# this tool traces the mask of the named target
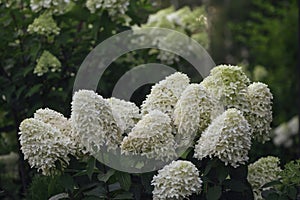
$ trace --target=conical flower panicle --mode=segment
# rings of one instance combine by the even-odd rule
[[[113,116],[111,108],[107,102],[101,96],[97,94],[93,91],[85,90],[80,90],[74,94],[72,103],[71,122],[73,127],[73,132],[82,143],[88,152],[92,153],[97,153],[101,148],[101,146],[106,145],[108,150],[116,150],[121,142],[122,140],[122,133],[118,127],[116,121]]]
[[[271,92],[267,85],[263,83],[257,82],[255,82],[248,86],[247,96],[249,100],[249,108],[250,106],[249,112],[246,112],[246,118],[250,124],[252,129],[253,138],[263,143],[271,138],[270,137],[271,133],[271,129],[270,125],[272,121],[272,101],[273,97]]]
[[[182,93],[188,85],[189,83],[189,79],[186,75],[179,72],[177,72],[167,77],[163,80],[156,84],[152,87],[151,92],[143,103],[141,107],[141,112],[143,116],[153,110],[158,110],[169,115],[169,117],[173,117],[174,108],[176,104]]]
[[[121,148],[122,153],[127,154],[131,153],[135,155],[140,155],[145,156],[150,159],[162,160],[167,161],[175,158],[176,154],[175,150],[176,146],[173,134],[172,133],[171,121],[169,117],[165,114],[157,110],[155,110],[143,116],[141,120],[137,123],[130,133],[124,139],[122,143]]]
[[[250,127],[248,123],[240,111],[234,108],[232,108],[227,110],[221,115],[214,119],[207,129],[203,132],[195,147],[195,152],[194,157],[200,159],[200,160],[207,156],[212,157],[217,157],[225,163],[226,165],[229,164],[234,167],[236,167],[240,164],[244,164],[249,159],[248,155],[251,145],[251,136]]]

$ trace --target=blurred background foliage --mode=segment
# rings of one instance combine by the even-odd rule
[[[93,47],[112,35],[129,29],[133,26],[147,26],[148,16],[164,9],[174,11],[182,9],[189,9],[180,18],[202,5],[202,12],[206,13],[208,24],[207,28],[201,29],[200,24],[194,31],[199,31],[202,39],[206,37],[205,44],[208,51],[217,65],[222,63],[242,65],[252,80],[266,82],[269,86],[274,96],[273,114],[274,120],[272,126],[274,128],[287,121],[299,113],[299,71],[297,71],[298,41],[298,6],[296,0],[284,0],[280,1],[264,0],[209,0],[204,1],[194,0],[183,1],[175,0],[168,1],[160,0],[131,0],[128,8],[126,21],[123,17],[112,19],[105,10],[95,14],[90,14],[88,10],[82,6],[84,1],[77,0],[75,6],[67,13],[53,17],[61,29],[61,33],[54,37],[46,37],[28,33],[27,28],[38,15],[29,9],[24,9],[30,2],[26,0],[14,1],[0,1],[0,131],[0,198],[15,199],[23,198],[27,193],[27,198],[34,199],[34,191],[39,191],[35,187],[44,188],[48,187],[47,191],[41,191],[40,197],[44,195],[45,199],[61,190],[52,185],[70,184],[70,179],[48,181],[46,177],[38,179],[35,170],[31,169],[23,158],[18,141],[18,128],[21,121],[26,118],[31,117],[36,109],[43,107],[48,107],[69,116],[73,84],[76,73],[83,60]],[[109,67],[99,85],[99,93],[105,97],[109,97],[115,83],[124,72],[137,65],[152,62],[165,62],[158,57],[158,52],[151,54],[147,51],[139,51],[121,57]],[[250,155],[250,161],[254,161],[259,157],[269,155],[279,156],[283,164],[299,156],[299,124],[296,123],[297,133],[290,136],[294,142],[288,147],[276,145],[271,141],[264,145],[256,143]],[[62,66],[60,72],[49,72],[39,77],[33,73],[37,60],[44,50],[48,50],[60,60]],[[151,88],[147,85],[135,92],[131,100],[139,104]],[[188,63],[179,59],[169,65],[179,70],[185,70],[189,75],[194,73],[188,70]],[[195,35],[188,30],[179,27],[175,29],[190,35]],[[149,182],[146,174],[142,180]],[[8,8],[6,2],[14,2]],[[151,193],[151,188],[144,189]]]

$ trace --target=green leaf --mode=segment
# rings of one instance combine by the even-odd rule
[[[262,186],[262,188],[273,187],[271,186],[277,185],[282,183],[278,180],[274,180],[276,181],[272,181],[267,183]]]
[[[82,199],[83,200],[103,200],[103,198],[94,196],[87,196]]]
[[[279,194],[275,193],[271,193],[267,195],[265,199],[268,200],[278,200],[279,198]]]
[[[229,171],[227,167],[225,166],[219,166],[217,169],[216,174],[217,172],[217,177],[220,183],[222,183],[227,177],[229,173]]]
[[[222,189],[220,186],[215,186],[208,188],[207,195],[206,193],[206,198],[209,200],[217,200],[221,197]]]
[[[247,179],[248,171],[248,167],[245,165],[240,165],[239,167],[235,168],[231,167],[229,171],[230,176],[232,179],[241,180],[245,180]]]
[[[31,88],[29,90],[25,95],[25,97],[29,97],[36,93],[38,93],[41,89],[43,85],[41,84],[37,84],[35,85]]]
[[[247,186],[242,182],[234,179],[226,179],[223,183],[224,186],[229,189],[233,191],[239,192],[243,192],[243,191],[247,190]]]
[[[180,158],[185,159],[186,159],[189,153],[191,152],[192,148],[189,148],[183,153],[182,154],[180,157]]]
[[[115,175],[117,179],[120,184],[121,188],[127,191],[128,191],[131,185],[131,178],[130,174],[123,172],[117,171],[115,174]]]
[[[60,177],[60,182],[63,187],[68,190],[73,191],[74,189],[74,181],[71,175],[67,174],[65,174]]]
[[[103,174],[99,174],[97,178],[98,178],[99,181],[102,181],[106,183],[109,179],[111,176],[115,174],[115,170],[111,169],[110,169],[106,172],[108,173]]]
[[[94,172],[95,165],[96,161],[94,157],[90,157],[88,161],[87,162],[87,174],[90,180],[91,180],[93,172]]]
[[[213,163],[214,162],[210,160],[206,166],[203,174],[205,176],[209,173],[212,167]]]
[[[288,187],[287,188],[287,193],[288,197],[290,197],[292,199],[296,199],[297,193],[297,189],[295,187],[291,186],[290,186]]]
[[[128,192],[123,192],[125,193],[118,194],[114,197],[113,198],[113,199],[120,200],[134,199],[133,194]]]
[[[103,198],[105,198],[106,194],[106,190],[102,185],[101,187],[100,185],[96,187],[91,189],[91,190],[84,192],[84,195],[87,196],[95,196]]]
[[[148,173],[142,174],[141,177],[141,181],[146,193],[147,193],[151,194],[153,190],[153,185],[152,187],[151,182],[153,178],[153,177],[155,174],[154,172],[150,172]]]

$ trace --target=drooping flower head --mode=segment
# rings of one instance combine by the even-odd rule
[[[197,193],[201,192],[201,186],[202,182],[199,176],[199,170],[189,161],[185,161],[179,160],[177,161],[173,161],[168,165],[167,165],[162,169],[158,171],[158,175],[153,176],[152,185],[154,186],[153,195],[153,200],[180,199],[185,199],[193,193]]]
[[[206,130],[202,134],[195,147],[195,152],[194,157],[200,159],[208,156],[211,157],[217,157],[225,163],[226,165],[229,164],[234,167],[236,167],[240,164],[244,164],[248,159],[248,152],[251,146],[251,136],[250,127],[247,121],[239,110],[232,108],[227,110],[222,114],[213,120]]]
[[[178,129],[177,133],[180,139],[180,143],[185,142],[183,141],[191,142],[196,135],[199,131],[203,131],[210,123],[211,119],[211,113],[213,109],[214,104],[213,100],[209,95],[205,88],[198,84],[190,84],[183,92],[180,98],[175,106],[174,115],[174,123]]]
[[[51,109],[47,108],[43,109],[38,109],[34,114],[34,118],[52,126],[53,127],[57,128],[61,133],[63,135],[71,140],[71,142],[68,147],[70,149],[69,152],[75,152],[71,154],[75,155],[73,156],[79,155],[82,148],[81,143],[79,143],[79,141],[72,132],[72,128],[70,120],[69,120],[60,113]]]
[[[141,120],[137,123],[130,133],[124,139],[121,146],[122,153],[127,154],[131,153],[135,155],[140,155],[145,156],[150,159],[153,159],[167,161],[173,159],[176,155],[175,149],[176,147],[174,137],[172,133],[171,121],[169,117],[165,114],[157,110],[155,110],[143,116]]]
[[[248,86],[247,96],[249,100],[249,111],[250,112],[246,113],[246,118],[250,124],[252,129],[253,138],[259,141],[264,143],[264,142],[269,140],[270,138],[270,129],[271,131],[270,125],[272,121],[272,101],[273,97],[267,85],[259,82],[255,82]]]
[[[87,90],[80,90],[74,94],[72,104],[71,120],[73,132],[81,141],[84,146],[88,152],[92,153],[98,153],[103,145],[106,145],[107,150],[113,150],[117,149],[122,140],[122,134],[113,116],[111,108],[107,101],[93,91]]]
[[[27,159],[31,167],[35,167],[45,175],[51,175],[58,174],[60,170],[56,164],[58,163],[62,169],[66,167],[69,161],[68,154],[73,153],[70,148],[73,144],[70,138],[65,136],[60,130],[60,129],[50,124],[44,122],[38,119],[32,118],[26,119],[20,124],[20,139],[21,149],[24,155],[24,158]]]
[[[181,94],[189,84],[189,78],[185,74],[178,72],[175,73],[167,77],[163,80],[156,84],[152,87],[151,92],[143,103],[141,107],[141,111],[144,116],[146,114],[153,110],[159,110],[164,113],[168,114],[171,118],[173,116],[174,108]]]
[[[206,88],[209,93],[221,103],[224,107],[229,108],[233,107],[243,111],[248,109],[248,102],[246,97],[247,87],[249,85],[250,81],[242,70],[242,68],[237,66],[225,65],[219,65],[211,70],[210,75],[203,80],[200,84]]]
[[[52,54],[48,51],[44,50],[42,54],[38,60],[37,59],[37,64],[33,72],[39,76],[43,75],[43,74],[48,72],[50,70],[53,72],[60,71],[61,65],[60,61]]]
[[[44,12],[46,13],[41,14],[38,18],[34,19],[33,23],[29,25],[27,31],[32,34],[35,33],[46,36],[54,35],[58,35],[60,31],[60,29],[57,25],[52,16],[50,13]]]
[[[108,99],[107,100],[112,110],[113,117],[114,117],[116,121],[118,126],[121,130],[121,132],[129,133],[131,130],[135,125],[140,118],[141,117],[139,111],[139,109],[134,103],[122,100],[113,97]]]
[[[279,177],[279,173],[283,170],[281,170],[279,165],[280,163],[279,158],[271,156],[267,156],[269,157],[265,157],[261,158],[252,164],[251,163],[248,167],[248,176],[247,178],[253,189],[255,197],[256,200],[261,200],[263,199],[261,195],[262,186],[267,183],[278,179]],[[267,189],[269,188],[264,188]]]

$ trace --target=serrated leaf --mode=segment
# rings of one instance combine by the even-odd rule
[[[131,185],[131,178],[130,174],[123,172],[117,171],[115,174],[116,178],[120,184],[121,188],[127,191],[128,191]]]
[[[106,172],[108,173],[103,174],[99,174],[97,178],[98,178],[99,181],[102,181],[106,183],[113,174],[114,176],[115,170],[111,169],[110,169]]]

